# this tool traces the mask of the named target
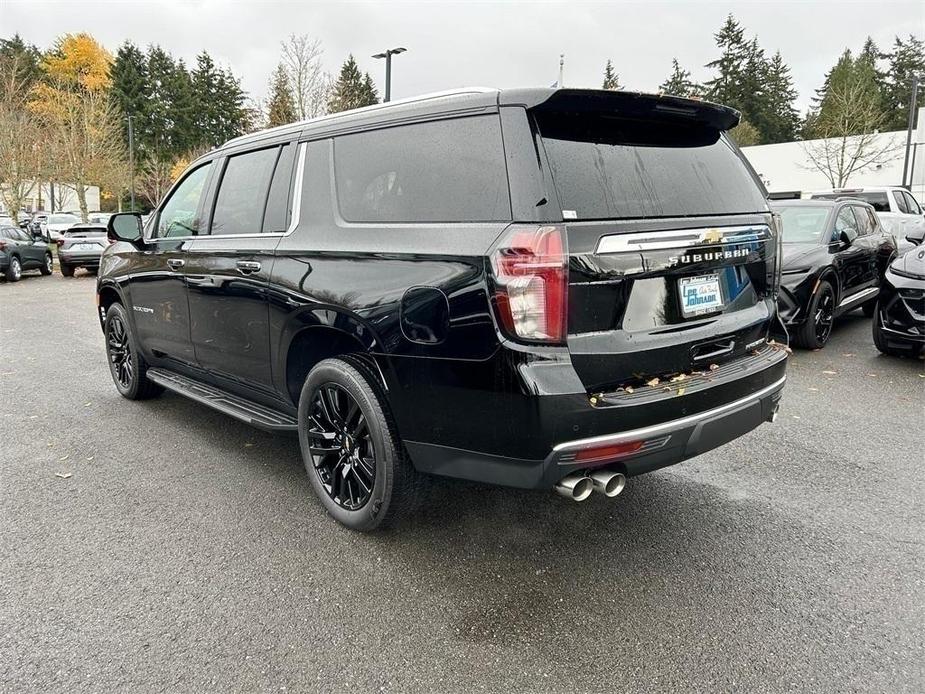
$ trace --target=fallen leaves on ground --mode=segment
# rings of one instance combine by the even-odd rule
[[[822,373],[828,375],[837,375],[838,372],[833,370],[823,370]]]
[[[67,472],[69,473],[55,473],[55,476],[62,479],[67,479],[71,477],[73,473]]]

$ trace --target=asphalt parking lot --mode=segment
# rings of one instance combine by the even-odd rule
[[[28,274],[19,284],[0,284],[0,688],[6,691],[199,691],[203,690],[432,691],[922,691],[925,687],[925,437],[925,375],[922,361],[881,357],[871,342],[869,322],[859,313],[842,320],[826,350],[792,356],[781,418],[720,449],[660,473],[631,480],[622,496],[576,504],[555,495],[440,482],[416,521],[382,535],[365,536],[343,529],[325,516],[305,477],[296,440],[263,433],[174,395],[139,404],[119,398],[109,377],[94,308],[94,278],[80,272],[74,280]]]

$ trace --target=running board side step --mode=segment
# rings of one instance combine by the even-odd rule
[[[146,376],[153,382],[169,390],[258,428],[270,431],[297,431],[297,418],[287,414],[172,371],[158,368],[149,368]]]
[[[879,287],[870,287],[848,296],[842,299],[837,308],[842,309],[862,303],[866,300],[873,299],[880,291]]]

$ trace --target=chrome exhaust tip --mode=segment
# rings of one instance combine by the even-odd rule
[[[621,493],[625,487],[626,483],[626,478],[624,474],[604,469],[593,472],[590,476],[595,490],[603,494],[607,497],[615,497]]]
[[[594,484],[590,478],[581,473],[575,473],[564,478],[557,483],[554,488],[557,493],[575,501],[584,501],[590,496],[594,489]]]

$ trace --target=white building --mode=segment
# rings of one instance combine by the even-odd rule
[[[52,211],[52,191],[54,195],[54,207],[55,211],[79,210],[80,206],[73,185],[57,183],[53,184],[47,183],[34,185],[23,201],[23,210],[28,212],[45,211]],[[100,211],[100,190],[98,186],[88,186],[86,190],[86,201],[88,211]],[[0,212],[6,212],[3,196],[0,196]]]
[[[818,141],[806,141],[754,146],[741,149],[764,182],[769,192],[800,191],[804,192],[832,188],[831,184],[825,174],[811,166],[806,149]],[[882,186],[901,186],[907,131],[880,133],[873,147],[893,147],[888,161],[866,168],[851,175],[845,187]],[[925,108],[919,108],[918,113],[918,127],[913,133],[910,155],[911,181],[911,191],[920,203],[925,201]]]

